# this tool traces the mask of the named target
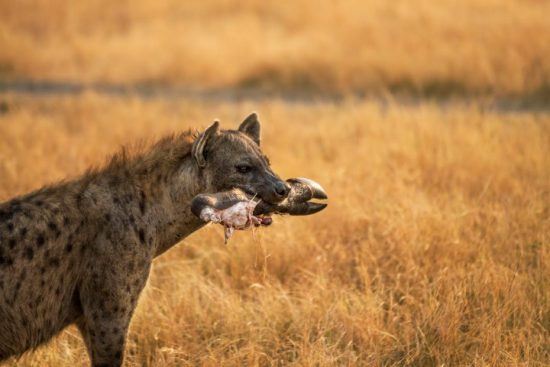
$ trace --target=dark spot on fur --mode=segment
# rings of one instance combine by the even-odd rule
[[[36,240],[36,243],[38,247],[42,247],[44,245],[45,241],[45,239],[43,235],[42,234],[38,235],[38,236]]]
[[[30,246],[25,248],[24,253],[25,257],[29,260],[32,260],[34,256],[34,252],[32,248]]]
[[[58,231],[58,228],[56,224],[52,221],[51,220],[48,224],[48,228],[53,231],[56,232]]]
[[[42,202],[44,201],[38,200],[35,202],[35,205],[39,207],[43,206],[44,203]]]
[[[144,246],[145,242],[145,234],[143,229],[139,229],[140,230],[138,232],[140,241]]]
[[[55,267],[59,267],[60,263],[59,259],[55,257],[54,258],[50,258],[49,261],[50,266]]]
[[[0,266],[6,266],[7,264],[7,262],[8,258],[1,254],[0,255]]]
[[[70,221],[68,217],[64,217],[63,221],[63,225],[66,226],[68,226],[70,223]]]
[[[81,191],[80,192],[76,194],[76,199],[75,197],[77,205],[80,205],[84,199],[84,193],[85,192]]]
[[[0,246],[0,266],[9,266],[13,264],[13,262],[12,258],[8,256],[4,253],[2,248]]]
[[[10,249],[14,249],[16,244],[16,240],[14,239],[10,239],[8,243]]]
[[[71,243],[67,243],[65,249],[66,252],[69,253],[71,252],[73,248],[73,244]]]
[[[13,213],[7,211],[1,210],[0,213],[0,221],[3,222],[11,219],[13,215]]]
[[[141,190],[140,195],[140,201],[139,206],[141,214],[144,214],[146,206],[146,195],[143,190],[142,192]]]
[[[108,213],[106,213],[104,217],[105,217],[105,221],[110,222],[111,220],[111,215]]]
[[[27,233],[28,233],[28,229],[26,227],[22,227],[20,230],[19,234],[20,234],[21,239],[24,239]]]
[[[13,232],[14,228],[14,224],[10,222],[10,223],[7,224],[7,228],[10,233]]]

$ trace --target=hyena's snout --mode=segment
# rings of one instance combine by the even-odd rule
[[[281,200],[286,198],[287,197],[290,190],[290,186],[287,183],[280,180],[274,185],[274,189],[275,193]]]
[[[278,177],[270,173],[267,178],[266,182],[260,195],[263,200],[269,203],[275,204],[280,202],[284,200],[288,195],[290,191],[290,185]]]

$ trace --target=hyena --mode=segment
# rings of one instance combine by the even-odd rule
[[[238,130],[221,130],[217,121],[199,135],[189,132],[162,139],[148,150],[138,155],[118,154],[102,169],[89,171],[78,179],[43,188],[0,205],[0,361],[18,355],[47,341],[71,323],[75,323],[83,335],[93,366],[118,366],[122,364],[127,330],[139,295],[147,280],[153,259],[205,224],[191,212],[190,202],[198,193],[217,192],[237,188],[268,203],[277,204],[288,195],[289,186],[272,171],[268,160],[260,149],[260,124],[255,113],[242,122]]]

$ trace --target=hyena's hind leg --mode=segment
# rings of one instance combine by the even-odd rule
[[[80,293],[83,312],[83,317],[77,324],[84,337],[93,366],[121,366],[123,361],[126,336],[131,318],[139,295],[147,280],[150,264],[149,262],[144,268],[129,274],[108,274],[98,272],[90,274],[90,277],[83,282]]]

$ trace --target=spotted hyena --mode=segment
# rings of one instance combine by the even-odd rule
[[[218,192],[235,188],[259,197],[266,203],[278,203],[287,196],[290,187],[270,169],[269,161],[260,149],[260,124],[255,114],[251,114],[236,130],[221,130],[217,121],[198,136],[189,132],[162,139],[146,152],[136,155],[118,154],[102,169],[88,172],[78,179],[47,187],[0,204],[0,360],[19,355],[47,341],[71,323],[75,323],[83,334],[93,366],[117,366],[122,363],[127,330],[139,295],[147,280],[153,259],[205,224],[191,213],[190,202],[200,192]]]

